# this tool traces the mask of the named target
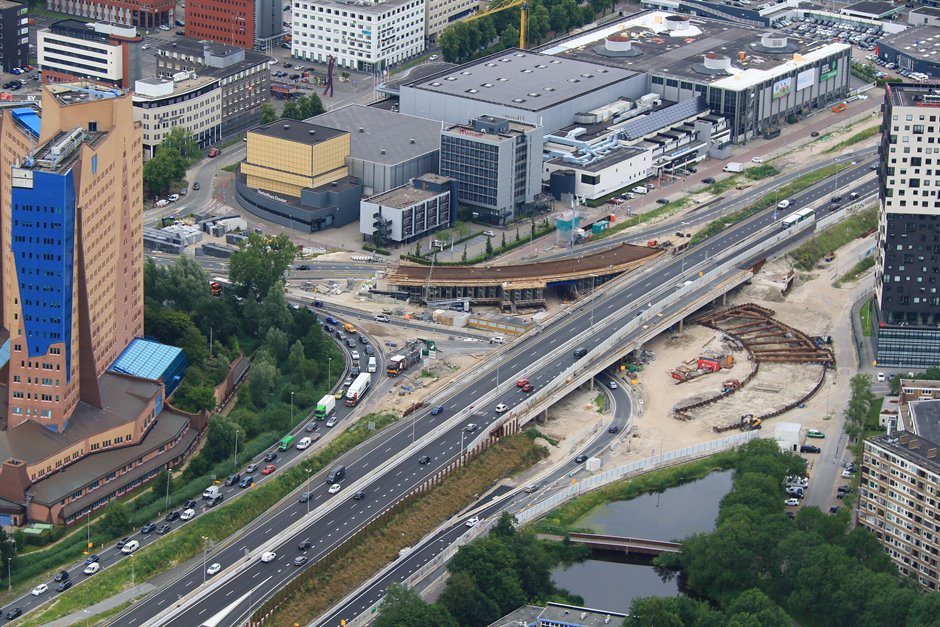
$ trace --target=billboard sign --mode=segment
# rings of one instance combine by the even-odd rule
[[[813,85],[815,77],[815,68],[810,68],[805,70],[797,75],[796,90],[800,91]]]
[[[820,68],[820,82],[828,80],[835,77],[838,73],[838,64],[837,60],[834,60],[830,63],[822,64]]]
[[[772,98],[776,99],[787,96],[791,92],[792,78],[788,77],[779,80],[774,83],[772,89]]]

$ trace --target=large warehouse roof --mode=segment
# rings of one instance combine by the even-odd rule
[[[438,150],[440,145],[441,122],[399,113],[376,107],[353,104],[310,118],[307,122],[348,132],[350,136],[350,156],[356,159],[390,165],[401,163]]]
[[[846,44],[832,44],[825,41],[785,35],[696,16],[681,16],[659,11],[650,11],[571,37],[542,50],[544,54],[566,59],[572,59],[658,75],[671,76],[700,84],[711,84],[730,89],[752,85],[849,48]],[[706,55],[710,56],[709,63],[704,62]],[[743,52],[746,62],[740,59]]]
[[[411,83],[412,88],[451,95],[457,95],[473,100],[531,111],[544,110],[565,101],[616,83],[637,74],[640,68],[635,71],[605,66],[574,59],[557,58],[516,49],[508,49],[501,52]]]
[[[911,28],[903,32],[887,36],[879,42],[913,59],[940,63],[940,27],[936,26],[925,25]]]

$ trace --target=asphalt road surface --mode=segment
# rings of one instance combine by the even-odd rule
[[[850,186],[870,171],[870,162],[861,163],[842,172],[836,181],[808,189],[790,198],[792,204],[784,213],[768,210],[699,244],[684,254],[667,260],[645,275],[640,275],[617,291],[600,296],[596,301],[579,306],[539,335],[509,346],[497,359],[497,368],[452,386],[452,394],[441,402],[445,413],[435,416],[424,413],[347,455],[343,461],[347,469],[346,483],[352,483],[389,459],[395,452],[411,449],[413,443],[465,407],[476,411],[471,420],[483,429],[498,417],[493,406],[479,407],[479,400],[495,389],[502,387],[500,399],[512,411],[527,395],[511,383],[518,377],[527,377],[539,389],[575,362],[570,350],[552,353],[577,335],[582,337],[577,345],[592,350],[626,322],[669,293],[649,297],[651,291],[665,285],[680,285],[693,276],[686,276],[686,267],[707,272],[730,259],[729,249],[749,239],[762,239],[777,233],[775,229],[756,238],[755,233],[836,189],[854,190]],[[291,564],[300,541],[309,540],[313,546],[302,553],[312,561],[332,549],[381,511],[456,459],[461,453],[467,419],[449,426],[446,433],[386,470],[366,487],[366,499],[354,501],[348,491],[329,496],[322,475],[312,478],[313,485],[319,485],[310,508],[329,502],[332,508],[319,521],[287,539],[277,548],[278,558],[270,564],[255,563],[195,602],[184,615],[164,624],[189,625],[215,617],[218,625],[237,625],[263,600],[264,593],[248,593],[263,580],[265,593],[278,589],[298,572]],[[298,520],[308,504],[287,503],[273,509],[271,515],[251,526],[233,542],[211,556],[211,560],[227,568],[270,539],[272,534]],[[113,624],[140,625],[194,589],[202,580],[201,567],[180,574],[179,578],[118,617]],[[869,181],[857,189],[863,196],[877,185]],[[418,457],[426,455],[432,458],[430,464],[418,464]],[[247,599],[233,608],[232,598]]]

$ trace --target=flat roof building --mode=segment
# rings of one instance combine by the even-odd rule
[[[931,77],[936,78],[940,77],[940,26],[936,25],[914,26],[903,32],[889,35],[879,40],[878,49],[879,57],[889,62],[897,63],[898,68],[926,74]]]
[[[389,242],[406,243],[439,229],[449,227],[456,215],[457,201],[456,183],[451,179],[433,174],[428,174],[415,178],[408,184],[362,200],[360,207],[360,231],[365,239],[381,246]]]
[[[362,182],[364,193],[368,196],[381,193],[408,184],[409,180],[427,173],[439,172],[440,122],[393,112],[382,108],[352,104],[309,118],[307,122],[344,131],[349,134],[349,155],[346,163],[349,175],[359,178]]]
[[[108,23],[138,27],[145,29],[155,29],[162,25],[172,26],[175,19],[179,19],[176,13],[176,0],[89,0],[85,2],[75,2],[71,0],[47,0],[45,7],[47,10]]]
[[[920,26],[924,25],[935,26],[940,26],[940,9],[928,6],[923,6],[911,9],[908,15],[908,23],[914,26]]]
[[[136,28],[95,22],[90,29],[88,23],[77,20],[63,20],[37,32],[37,62],[42,73],[43,82],[65,82],[81,80],[89,80],[102,85],[131,88],[135,80],[140,78],[140,59],[142,38],[137,35]]]
[[[5,72],[11,72],[13,68],[23,66],[29,63],[28,21],[27,8],[26,4],[9,0],[0,0],[0,67]]]
[[[882,2],[870,0],[866,0],[845,6],[839,10],[841,14],[854,17],[858,17],[876,20],[877,19],[886,19],[903,10],[903,5],[898,5],[888,2]]]
[[[149,160],[173,128],[180,127],[190,131],[200,148],[205,148],[221,140],[222,134],[221,92],[219,80],[210,76],[198,76],[194,73],[180,72],[175,79],[151,78],[136,81],[133,99],[135,120],[142,124],[144,157]]]

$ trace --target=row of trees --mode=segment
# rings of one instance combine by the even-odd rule
[[[172,185],[185,179],[186,171],[201,155],[201,151],[192,133],[183,127],[176,126],[170,131],[157,149],[153,157],[143,167],[143,181],[146,193],[151,196],[166,194]]]
[[[551,578],[551,570],[555,559],[531,533],[518,531],[511,516],[504,514],[488,535],[460,548],[448,566],[450,576],[437,604],[431,605],[425,603],[413,592],[400,587],[391,587],[375,627],[397,627],[421,625],[484,627],[520,606],[530,602],[584,602],[579,598],[573,598],[555,587]]]
[[[485,51],[495,51],[519,45],[520,8],[513,8],[469,22],[460,21],[449,26],[441,35],[440,42],[444,60],[455,63],[463,63],[481,55]],[[593,21],[597,15],[614,7],[614,0],[590,0],[582,5],[575,0],[529,0],[526,40],[531,44],[538,43],[551,33],[560,34]],[[494,2],[490,8],[495,8],[508,2]]]
[[[803,507],[793,521],[784,516],[782,481],[786,475],[806,472],[804,459],[781,451],[772,440],[756,440],[742,448],[732,490],[722,501],[715,531],[687,537],[679,554],[658,557],[656,563],[665,577],[682,574],[688,595],[667,599],[637,599],[631,608],[631,625],[687,625],[691,626],[734,625],[788,626],[798,622],[804,625],[858,626],[935,624],[940,606],[940,596],[920,594],[910,581],[898,579],[897,571],[874,536],[862,528],[852,527],[847,509],[831,516],[814,507]]]

